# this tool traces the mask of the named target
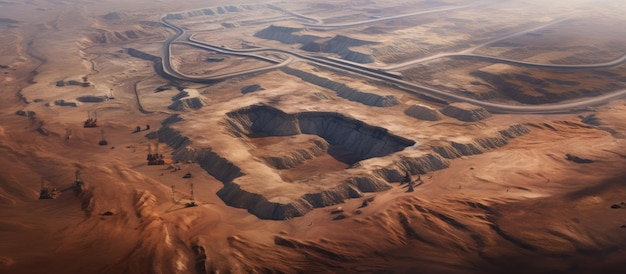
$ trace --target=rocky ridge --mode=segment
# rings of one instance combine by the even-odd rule
[[[390,107],[399,104],[400,102],[395,96],[391,95],[382,96],[377,94],[363,92],[345,85],[345,84],[333,81],[327,78],[321,77],[314,74],[291,68],[287,67],[283,67],[281,70],[286,73],[300,78],[305,81],[324,88],[332,90],[340,97],[352,101],[361,103],[369,106],[382,107]]]

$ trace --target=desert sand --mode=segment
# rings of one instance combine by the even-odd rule
[[[26,1],[0,0],[0,273],[466,273],[618,273],[626,269],[626,82],[624,19],[625,4],[614,1],[572,1],[546,4],[541,1],[282,1]],[[163,164],[148,165],[147,154],[162,155]],[[87,118],[97,119],[97,127],[84,127]]]

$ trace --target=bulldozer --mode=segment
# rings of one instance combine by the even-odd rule
[[[86,121],[84,123],[84,128],[88,128],[97,127],[97,112],[94,112],[94,116],[92,119],[91,114],[91,113],[92,112],[88,111],[88,117]]]

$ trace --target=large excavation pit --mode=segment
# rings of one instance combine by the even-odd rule
[[[332,112],[304,112],[293,114],[288,114],[270,106],[262,105],[254,105],[227,114],[231,126],[236,135],[248,137],[252,144],[288,158],[292,158],[303,162],[327,154],[331,156],[340,165],[352,165],[362,160],[385,156],[402,150],[416,142],[390,133],[385,128],[372,126],[356,119]],[[315,135],[321,138],[306,137],[298,142],[296,135]],[[277,169],[286,169],[276,165]],[[292,168],[298,164],[292,164]]]
[[[405,148],[415,145],[415,141],[390,133],[387,129],[367,124],[359,120],[335,112],[298,112],[290,114],[265,104],[258,104],[231,111],[207,128],[214,129],[218,124],[225,127],[227,134],[206,139],[202,135],[187,137],[177,128],[186,128],[188,121],[183,120],[167,125],[160,130],[159,138],[175,149],[172,159],[183,162],[195,162],[225,185],[216,193],[227,205],[246,209],[259,218],[281,220],[302,216],[313,209],[342,203],[347,199],[363,197],[364,193],[391,190],[390,182],[396,182],[402,179],[405,173],[419,174],[448,167],[447,161],[436,155],[424,151]],[[227,141],[230,145],[224,146],[226,140],[234,137],[241,142]]]

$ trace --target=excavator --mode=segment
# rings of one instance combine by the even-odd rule
[[[97,127],[97,112],[94,112],[94,116],[92,119],[90,111],[88,111],[88,118],[84,123],[84,128],[88,128]]]

